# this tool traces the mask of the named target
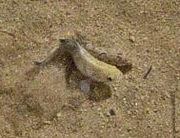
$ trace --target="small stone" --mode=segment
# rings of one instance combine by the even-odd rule
[[[111,116],[109,112],[105,113],[106,116],[109,117]]]
[[[106,114],[106,116],[107,116],[110,117],[108,116],[113,116],[117,114],[115,113],[114,109],[110,109]]]
[[[103,132],[103,130],[98,131],[102,134]]]
[[[112,116],[116,115],[115,111],[112,109],[110,109],[109,112],[111,116]]]
[[[113,87],[114,91],[117,91],[117,87]]]
[[[102,124],[101,128],[105,128],[104,124],[103,126]]]
[[[146,108],[145,111],[148,115],[150,113],[150,109],[148,108]]]
[[[132,34],[129,38],[129,39],[131,42],[135,42],[135,38]]]
[[[123,98],[123,103],[127,104],[125,103],[127,103],[126,98]]]
[[[61,112],[57,113],[57,117],[59,118],[63,115],[60,113]]]
[[[89,135],[87,134],[84,135],[85,138],[89,138]]]
[[[129,115],[131,115],[131,111],[128,110],[127,113]]]
[[[133,130],[131,128],[127,128],[127,132],[131,132]]]
[[[98,109],[97,107],[97,111],[101,111],[101,110],[100,106]]]
[[[159,111],[156,109],[154,109],[153,112],[156,113]]]
[[[102,112],[100,112],[99,115],[101,118],[104,118],[104,116]]]
[[[180,131],[180,127],[176,126],[175,128],[175,132],[178,133]]]
[[[45,126],[46,125],[50,125],[51,123],[51,121],[44,121]]]

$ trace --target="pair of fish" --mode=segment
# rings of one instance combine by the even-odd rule
[[[117,80],[122,79],[123,75],[123,73],[115,66],[104,62],[99,60],[90,54],[85,48],[80,45],[80,43],[73,39],[60,39],[60,44],[59,46],[54,48],[46,58],[41,61],[35,61],[35,64],[38,65],[44,65],[48,62],[56,55],[57,55],[58,51],[61,50],[70,54],[78,70],[85,76],[89,78],[89,80],[91,80],[97,82],[101,82],[107,84]],[[87,91],[89,91],[89,87],[87,83],[92,81],[83,81],[82,85],[86,86]],[[84,87],[82,86],[81,88],[83,89]]]

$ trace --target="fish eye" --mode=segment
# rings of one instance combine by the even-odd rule
[[[107,79],[110,81],[112,81],[112,77],[109,76]]]
[[[59,39],[60,43],[65,43],[67,41],[64,39]]]

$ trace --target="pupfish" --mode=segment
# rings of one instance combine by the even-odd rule
[[[60,39],[60,45],[64,51],[69,52],[72,57],[75,64],[77,68],[84,76],[88,77],[93,80],[99,82],[110,82],[118,80],[118,79],[122,78],[123,75],[121,71],[115,66],[104,62],[99,60],[93,56],[84,48],[76,41],[72,39]]]

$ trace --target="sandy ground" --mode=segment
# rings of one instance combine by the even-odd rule
[[[93,0],[0,0],[0,138],[16,138],[20,137],[29,138],[83,138],[85,137],[94,138],[171,138],[180,137],[180,97],[178,83],[180,76],[179,70],[180,36],[180,2],[176,0],[103,0],[99,1]],[[127,58],[132,61],[133,67],[131,71],[127,73],[118,85],[117,90],[113,92],[111,97],[104,100],[96,101],[90,100],[77,88],[73,82],[71,87],[67,86],[65,79],[65,67],[62,58],[42,69],[36,69],[31,61],[43,58],[54,47],[58,45],[58,39],[66,36],[75,31],[79,31],[84,34],[95,47],[119,49],[125,53]],[[152,64],[152,70],[146,79],[142,79],[145,74]]]

